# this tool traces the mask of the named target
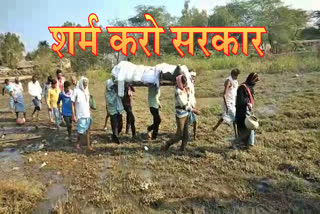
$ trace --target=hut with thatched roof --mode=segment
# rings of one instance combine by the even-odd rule
[[[35,65],[32,61],[21,60],[17,65],[17,73],[21,75],[32,75],[34,71]]]
[[[13,70],[8,67],[4,66],[0,66],[0,76],[7,76],[12,72],[10,71]]]

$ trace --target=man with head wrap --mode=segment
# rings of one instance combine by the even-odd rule
[[[188,141],[189,136],[188,131],[189,120],[189,116],[191,112],[192,112],[199,115],[200,111],[194,108],[190,100],[190,91],[188,90],[187,83],[187,79],[184,75],[180,75],[176,77],[175,103],[175,107],[176,119],[177,129],[176,133],[174,137],[168,141],[166,143],[162,149],[164,151],[168,151],[169,147],[178,142],[181,140],[182,142],[180,149],[180,151],[184,151]]]
[[[73,89],[79,86],[79,81],[78,81],[76,76],[73,75],[71,78],[71,82],[73,86]]]
[[[77,131],[78,135],[76,144],[76,148],[79,149],[80,147],[80,143],[81,137],[85,137],[86,142],[89,150],[90,149],[91,151],[90,134],[90,127],[92,123],[92,119],[90,110],[90,106],[89,102],[90,98],[89,87],[88,89],[89,80],[85,77],[81,77],[79,81],[79,87],[75,88],[73,94],[71,98],[72,104],[72,117],[73,121],[77,122]]]
[[[15,77],[15,83],[14,81],[15,87],[17,87],[22,93],[24,90],[22,84],[19,77]]]

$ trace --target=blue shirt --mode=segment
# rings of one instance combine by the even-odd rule
[[[67,117],[71,117],[72,115],[72,103],[71,98],[72,92],[70,92],[70,96],[65,95],[64,92],[61,92],[59,95],[59,97],[57,103],[59,107],[61,100],[62,102],[62,115]]]
[[[8,84],[10,85],[5,85],[4,88],[4,92],[9,94],[10,96],[10,93],[12,90],[13,89],[12,84]]]

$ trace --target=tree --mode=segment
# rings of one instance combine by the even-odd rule
[[[261,26],[265,27],[268,33],[263,35],[263,42],[269,42],[274,51],[280,50],[282,44],[287,44],[289,41],[298,39],[299,36],[309,20],[308,12],[298,9],[292,9],[285,5],[282,0],[246,0],[242,1],[234,1],[224,6],[221,6],[214,8],[213,12],[209,17],[209,26]]]
[[[49,49],[49,43],[45,40],[41,41],[38,43],[38,49]]]
[[[184,7],[181,12],[182,15],[181,16],[179,19],[179,24],[182,26],[186,26],[203,27],[208,26],[208,16],[206,11],[204,10],[200,10],[194,7],[192,8],[190,8],[189,3],[190,5],[190,0],[185,0],[184,5]],[[198,42],[197,44],[197,39],[202,37],[202,34],[200,33],[194,33],[194,36],[193,40],[195,45],[195,49],[198,49],[199,47]],[[185,41],[188,37],[188,36],[189,35],[185,34],[182,36]]]
[[[303,40],[316,40],[320,39],[320,30],[314,27],[310,27],[303,29],[300,34],[300,37],[299,38]]]
[[[214,8],[212,12],[213,12],[208,18],[208,25],[211,26],[251,26],[252,24],[252,16],[250,16],[250,14],[248,10],[248,3],[246,2],[241,2],[235,1],[223,6],[218,6]]]
[[[153,26],[150,22],[145,20],[144,16],[145,12],[153,16],[159,27],[164,27],[166,33],[160,34],[161,45],[161,49],[166,52],[172,52],[173,48],[171,44],[172,36],[172,35],[169,30],[169,26],[173,25],[175,22],[175,18],[173,17],[169,14],[164,6],[158,6],[160,7],[152,6],[140,5],[136,7],[136,15],[128,19],[129,24],[132,26]],[[149,34],[149,39],[148,50],[150,50],[150,52],[154,51],[154,34]],[[131,35],[135,37],[137,42],[137,35]]]
[[[37,50],[27,54],[25,58],[26,58],[27,61],[30,57],[34,62],[36,66],[36,72],[37,72],[39,76],[43,76],[44,77],[48,75],[49,74],[54,74],[56,67],[59,62],[60,61],[58,57],[51,49],[48,42],[45,40],[41,41],[39,41]]]
[[[28,52],[25,57],[26,60],[28,61],[32,61],[34,57],[33,56],[31,52]]]
[[[299,9],[292,9],[287,6],[285,6],[281,0],[251,0],[248,2],[250,6],[249,10],[253,18],[252,24],[255,26],[262,26],[266,27],[268,33],[264,37],[265,40],[269,42],[275,52],[277,52],[281,45],[287,43],[291,40],[296,40],[299,34],[306,26],[309,19],[307,12]]]
[[[200,11],[196,8],[189,8],[190,0],[186,0],[184,4],[184,9],[181,11],[182,15],[179,20],[180,25],[183,26],[208,26],[208,19],[207,12],[204,10]]]
[[[86,48],[85,52],[77,45],[80,40],[80,35],[81,34],[77,33],[75,34],[74,35],[74,47],[75,51],[74,52],[74,56],[70,56],[68,52],[68,35],[66,35],[66,43],[64,47],[61,51],[65,57],[69,58],[71,62],[72,69],[76,72],[80,72],[80,73],[84,72],[90,68],[95,66],[96,65],[98,61],[98,57],[97,57],[91,53],[91,48]],[[81,27],[81,25],[68,21],[63,24],[63,27],[73,27],[78,26],[76,27]],[[87,33],[86,39],[89,40],[91,39],[91,35]],[[100,37],[98,33],[97,41],[98,39],[98,45],[101,37]],[[98,47],[98,52],[99,50],[99,45]]]
[[[170,13],[169,14],[164,6],[158,6],[160,7],[153,6],[139,5],[135,8],[136,10],[136,15],[128,19],[129,24],[133,26],[152,26],[152,24],[148,21],[145,20],[144,15],[145,14],[147,13],[153,16],[155,20],[159,26],[170,26],[173,20],[173,19]]]
[[[24,45],[20,40],[19,36],[13,33],[5,33],[7,34],[1,36],[0,43],[0,51],[1,59],[2,63],[6,65],[11,68],[15,68],[16,67],[18,62],[23,58]]]
[[[312,14],[312,18],[316,19],[315,23],[315,27],[316,25],[320,31],[320,10],[316,10],[318,11],[314,11]]]
[[[50,49],[47,50],[43,48],[37,50],[37,54],[33,56],[31,56],[36,66],[36,70],[39,76],[46,76],[49,74],[53,74],[56,68],[57,58],[54,54]]]

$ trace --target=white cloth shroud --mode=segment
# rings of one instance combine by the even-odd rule
[[[126,61],[121,61],[120,63],[113,68],[112,73],[113,76],[117,78],[115,79],[118,81],[126,81],[131,82],[133,79],[134,73],[138,66],[130,62]]]
[[[142,65],[138,65],[133,75],[133,81],[136,82],[141,82],[142,78],[145,68],[146,67]]]
[[[142,76],[141,81],[142,82],[146,84],[155,84],[159,87],[160,86],[160,82],[159,77],[160,73],[156,71],[155,67],[147,66],[145,66],[144,72]]]
[[[156,65],[155,68],[157,72],[162,73],[168,73],[168,72],[172,74],[173,74],[175,70],[177,67],[177,65],[171,65],[166,63],[163,63]]]
[[[126,61],[122,61],[112,69],[112,75],[118,83],[118,95],[123,98],[124,92],[125,82],[141,82],[145,84],[154,84],[160,87],[160,74],[170,72],[172,75],[177,67],[177,65],[171,65],[166,63],[162,63],[157,65],[153,67],[152,66],[136,65],[130,62]],[[187,78],[188,84],[192,83],[191,82],[191,76],[187,66],[184,65],[180,67],[182,72]]]

